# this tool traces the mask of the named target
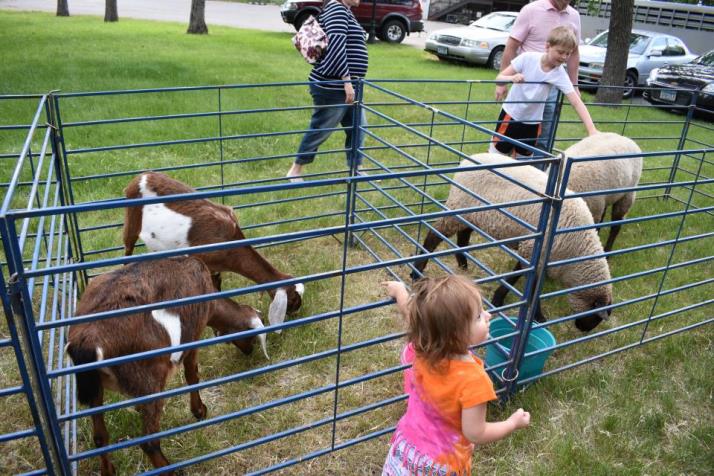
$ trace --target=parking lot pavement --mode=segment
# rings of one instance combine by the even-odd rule
[[[209,28],[213,25],[229,26],[233,27],[294,33],[294,28],[282,21],[279,6],[217,1],[207,1],[205,10],[206,22]],[[118,4],[119,18],[129,18],[180,22],[188,24],[191,4],[191,0],[121,0]],[[0,0],[0,9],[19,11],[35,11],[56,12],[56,0]],[[69,5],[70,15],[88,15],[103,16],[105,6],[103,0],[70,0]],[[403,43],[423,50],[428,33],[454,25],[448,23],[425,21],[425,32],[410,34]]]

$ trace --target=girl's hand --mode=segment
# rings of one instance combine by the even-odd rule
[[[395,299],[399,296],[404,294],[408,294],[405,286],[402,282],[394,281],[387,281],[381,283],[386,289],[387,294],[391,297]]]
[[[514,427],[514,429],[519,429],[524,428],[528,426],[530,422],[530,413],[525,411],[521,408],[520,408],[510,416],[508,420]]]
[[[515,83],[523,83],[525,80],[524,75],[520,73],[516,73],[516,74],[512,76],[512,82]]]

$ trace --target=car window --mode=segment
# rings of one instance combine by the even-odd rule
[[[651,38],[642,34],[631,33],[630,40],[630,52],[636,54],[643,54]],[[590,43],[590,45],[607,48],[608,40],[608,32],[605,31],[593,39]],[[664,42],[661,47],[663,50],[666,45]]]
[[[696,60],[696,63],[699,64],[707,66],[714,66],[714,50],[713,50],[700,57]]]
[[[663,56],[681,56],[686,54],[685,50],[681,41],[677,39],[673,38],[667,38],[667,46],[663,52]]]
[[[511,29],[516,18],[515,16],[492,13],[470,24],[471,27],[477,27],[490,29],[498,31],[509,32]]]
[[[650,52],[659,51],[664,55],[667,46],[667,42],[666,38],[662,37],[658,37],[653,40],[650,50]]]

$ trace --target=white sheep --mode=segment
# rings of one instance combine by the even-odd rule
[[[492,204],[532,200],[536,195],[488,170],[474,170],[455,173],[454,182],[479,195]],[[610,283],[568,293],[568,300],[573,311],[579,313],[594,310],[591,314],[575,319],[576,327],[584,332],[592,329],[610,314],[610,310],[597,310],[612,303],[612,287]],[[569,288],[610,280],[610,272],[606,258],[594,258],[586,261],[549,268],[548,275]],[[603,248],[594,229],[555,235],[549,261],[558,261],[576,257],[603,254]],[[497,240],[501,240],[531,234],[526,228],[496,209],[462,214],[462,217]],[[559,223],[560,229],[594,224],[584,200],[577,198],[563,201]],[[502,173],[540,192],[545,192],[547,175],[534,167],[523,165],[516,167],[497,169]],[[433,227],[448,238],[457,233],[457,243],[460,248],[468,245],[472,229],[454,216],[440,218]],[[456,186],[452,186],[446,204],[448,208],[454,210],[485,205]],[[540,203],[505,208],[509,213],[536,227],[543,207]],[[486,153],[472,156],[475,161],[482,164],[500,164],[517,162],[503,155]],[[530,259],[534,240],[523,240],[509,246],[517,250],[526,259]],[[431,229],[423,244],[427,252],[432,252],[443,240]],[[493,302],[494,306],[501,306],[509,289],[502,284],[494,293]],[[466,270],[466,258],[460,253],[456,255],[460,267]],[[415,261],[415,267],[420,273],[426,265],[426,260]],[[464,159],[459,167],[474,166],[473,162]],[[511,286],[518,280],[519,274],[506,280]],[[539,307],[536,311],[536,320],[544,320]],[[522,269],[518,261],[515,270]],[[415,271],[413,277],[419,276]]]
[[[578,162],[574,162],[568,181],[568,188],[575,192],[583,192],[629,188],[637,186],[642,172],[642,157]],[[612,156],[641,153],[639,146],[630,139],[615,133],[606,132],[587,137],[565,150],[564,154],[568,157]],[[615,193],[583,197],[596,223],[604,221],[608,207],[612,206],[611,221],[622,220],[635,202],[635,191]],[[610,252],[622,225],[612,225],[604,250]]]

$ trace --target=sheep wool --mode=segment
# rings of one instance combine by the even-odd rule
[[[536,194],[488,170],[475,170],[455,173],[454,181],[478,195],[491,204],[530,200],[538,198]],[[568,288],[610,280],[610,270],[605,258],[595,258],[586,261],[550,268],[547,273],[551,278],[559,281]],[[598,255],[603,253],[603,248],[594,229],[556,235],[549,260],[551,262],[582,256]],[[498,240],[530,234],[526,228],[497,210],[488,210],[463,214],[462,217]],[[519,167],[499,168],[500,172],[540,193],[545,191],[547,176],[544,172],[499,154],[477,154],[471,157],[480,164],[519,163]],[[568,294],[569,301],[574,312],[582,312],[593,308],[593,304],[606,305],[612,301],[612,288],[611,283]],[[593,224],[592,216],[582,198],[564,199],[559,220],[559,228],[570,228]],[[448,208],[454,210],[484,205],[458,187],[452,186],[446,204]],[[532,225],[537,226],[542,207],[540,203],[505,208],[513,215]],[[438,221],[434,226],[447,237],[466,227],[457,217],[449,216]],[[534,240],[524,240],[513,246],[524,258],[531,258]],[[464,160],[459,167],[473,166],[472,161]]]
[[[568,188],[576,192],[583,192],[629,188],[638,186],[642,171],[642,157],[587,161],[574,163],[568,181]],[[574,158],[579,157],[612,156],[641,153],[641,149],[635,142],[628,138],[615,133],[597,133],[585,138],[565,150],[564,154],[568,157]],[[635,202],[635,191],[615,193],[583,197],[596,223],[603,222],[608,207],[612,207],[612,221],[622,220]],[[620,226],[616,225],[611,228],[607,242],[604,248],[606,252],[611,250],[615,239],[620,230]]]

